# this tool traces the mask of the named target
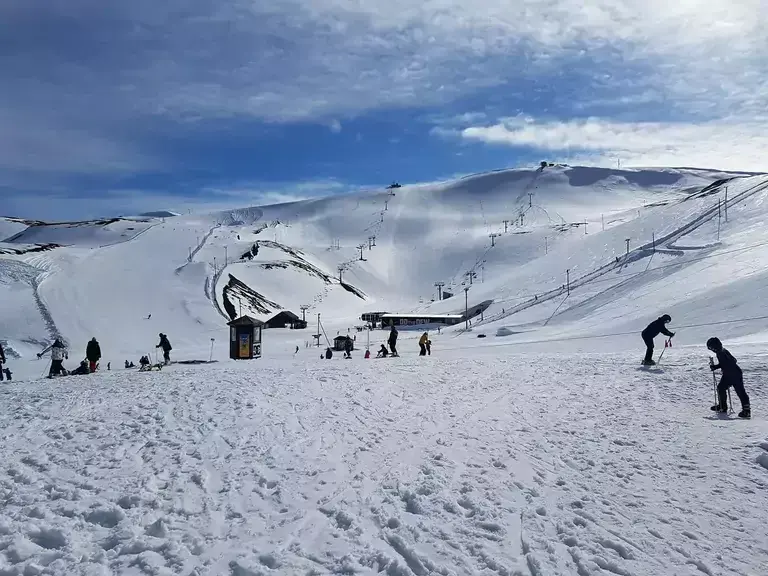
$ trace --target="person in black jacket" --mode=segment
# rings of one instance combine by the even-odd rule
[[[742,405],[742,410],[737,416],[741,418],[751,418],[750,400],[745,390],[743,382],[743,373],[736,360],[728,350],[724,348],[721,342],[718,338],[714,337],[707,340],[707,348],[716,354],[717,359],[717,363],[711,363],[710,367],[713,372],[718,369],[722,370],[722,377],[717,387],[719,404],[715,404],[711,408],[714,412],[727,413],[728,408],[727,399],[727,391],[732,385]]]
[[[392,325],[388,341],[392,356],[400,356],[397,352],[396,345],[397,344],[398,332],[394,325]]]
[[[167,335],[159,333],[160,341],[156,348],[162,348],[164,355],[164,362],[166,365],[170,363],[170,351],[173,349],[168,339]]]
[[[101,353],[100,346],[98,342],[94,336],[88,343],[86,349],[86,358],[89,362],[89,369],[91,373],[95,372],[97,368],[97,364],[101,357]]]
[[[0,345],[0,381],[3,381],[5,372],[3,367],[6,362],[6,359],[4,351],[1,342]]]
[[[666,325],[671,322],[671,318],[667,313],[651,323],[642,331],[641,335],[646,346],[646,354],[642,364],[647,365],[656,365],[652,358],[654,347],[654,338],[660,334],[660,333],[670,337],[674,337],[674,333],[667,330]]]

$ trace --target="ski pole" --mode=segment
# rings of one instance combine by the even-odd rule
[[[717,392],[717,385],[716,376],[714,370],[712,370],[713,380],[713,388],[715,401],[715,405],[719,406],[719,398]],[[714,362],[711,356],[710,356],[709,360],[710,362],[710,366],[714,366]]]
[[[671,337],[670,340],[665,340],[665,346],[661,353],[657,362],[657,366],[659,364],[663,356],[665,351],[669,345],[671,340]]]
[[[733,407],[730,388],[728,390],[728,396],[729,408],[728,413],[731,414],[734,412]]]

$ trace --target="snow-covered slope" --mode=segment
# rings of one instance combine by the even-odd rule
[[[11,349],[21,350],[25,341],[43,342],[61,333],[79,356],[89,338],[99,337],[107,359],[116,365],[152,350],[159,332],[169,333],[177,356],[202,359],[210,354],[211,337],[217,339],[213,355],[227,356],[226,322],[235,314],[249,314],[264,321],[284,309],[301,316],[300,306],[306,305],[310,329],[270,332],[264,348],[288,349],[311,340],[319,313],[329,335],[356,326],[363,311],[463,313],[468,274],[473,272],[467,305],[491,305],[472,325],[489,333],[516,333],[492,343],[502,344],[567,336],[636,332],[664,310],[680,325],[758,314],[761,296],[744,291],[762,289],[765,251],[761,249],[765,178],[689,169],[614,170],[553,165],[543,170],[506,170],[438,183],[191,216],[140,218],[29,226],[3,244],[12,247],[0,261],[7,279],[0,287],[14,305],[12,318],[5,314],[0,329]],[[751,336],[768,330],[768,323],[747,322],[728,326],[727,336]],[[724,198],[729,189],[729,220],[716,218],[716,203]],[[698,342],[706,329],[681,332],[679,343]],[[435,303],[436,282],[455,297]],[[609,341],[621,349],[637,344],[619,339]],[[470,335],[459,336],[467,346],[477,344]],[[24,322],[14,319],[21,309],[29,318]],[[46,331],[38,331],[41,313]],[[731,310],[718,312],[715,302]]]
[[[0,217],[0,242],[25,230],[28,226],[25,222],[15,219],[4,218]]]

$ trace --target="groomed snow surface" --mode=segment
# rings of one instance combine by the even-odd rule
[[[502,354],[480,349],[387,359],[320,361],[314,350],[301,350],[297,358],[203,367],[172,366],[160,372],[108,374],[5,387],[0,391],[2,519],[0,523],[0,574],[249,575],[263,574],[510,575],[760,575],[768,573],[768,442],[765,420],[716,419],[708,409],[712,396],[711,374],[700,358],[676,351],[658,370],[638,370],[636,358],[612,354]],[[754,406],[768,403],[761,381],[768,370],[768,355],[741,358]]]

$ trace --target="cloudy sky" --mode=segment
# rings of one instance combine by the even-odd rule
[[[89,217],[141,210],[181,209],[278,201],[385,185],[392,181],[423,182],[457,174],[535,163],[542,159],[598,164],[693,166],[768,171],[768,9],[763,0],[293,0],[3,0],[0,13],[0,214],[47,218]]]

